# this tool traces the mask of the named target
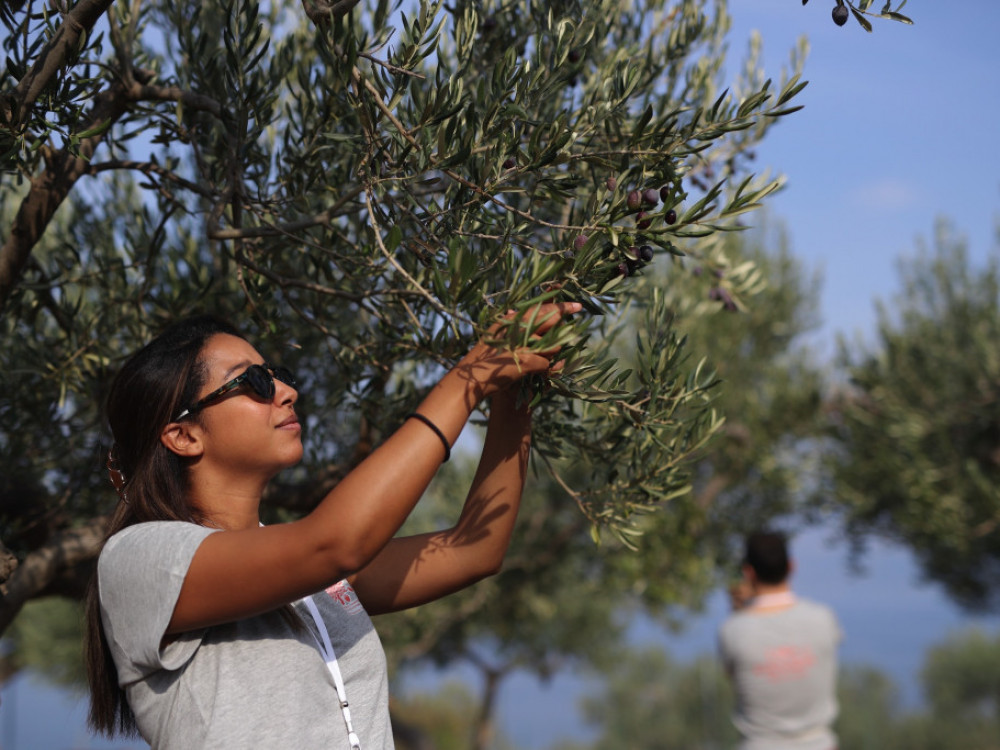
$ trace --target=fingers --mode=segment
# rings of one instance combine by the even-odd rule
[[[543,333],[558,324],[565,317],[573,314],[582,310],[582,304],[574,302],[561,302],[541,306],[539,313],[536,319],[538,326],[535,333]]]
[[[582,310],[582,304],[577,302],[543,303],[519,313],[513,310],[508,311],[502,318],[510,324],[520,324],[528,326],[532,335],[543,334],[558,324],[565,317],[573,314]],[[495,331],[504,324],[499,324],[493,327]]]

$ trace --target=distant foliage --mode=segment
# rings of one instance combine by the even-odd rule
[[[942,583],[957,602],[973,608],[995,608],[1000,602],[997,583],[1000,566],[1000,352],[1000,257],[994,252],[981,269],[973,267],[964,243],[947,223],[939,224],[933,246],[899,263],[903,289],[891,304],[880,305],[876,343],[842,344],[841,358],[851,380],[831,406],[835,450],[830,453],[834,481],[828,500],[845,515],[848,529],[860,544],[868,533],[883,534],[913,549],[927,578]]]

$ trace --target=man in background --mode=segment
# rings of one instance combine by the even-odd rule
[[[789,579],[793,569],[784,535],[773,532],[759,532],[748,536],[741,583],[731,591],[734,611],[720,627],[719,644],[721,658],[735,689],[736,706],[733,721],[742,736],[740,750],[836,750],[837,742],[832,726],[838,711],[836,696],[837,650],[842,634],[835,616],[827,606],[796,597],[790,588]]]

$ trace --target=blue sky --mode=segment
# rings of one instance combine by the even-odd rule
[[[776,77],[798,35],[807,34],[811,48],[804,75],[810,82],[798,101],[806,108],[782,121],[759,151],[758,162],[788,175],[787,189],[770,201],[770,216],[786,224],[793,252],[823,277],[821,309],[824,324],[814,342],[829,354],[835,335],[872,331],[875,298],[890,299],[898,288],[895,264],[900,257],[914,254],[919,238],[930,239],[937,218],[948,218],[968,240],[972,258],[980,260],[996,248],[996,227],[1000,206],[1000,84],[1000,45],[995,41],[1000,24],[1000,3],[984,0],[955,3],[910,0],[904,11],[917,22],[913,27],[881,21],[869,35],[852,21],[840,29],[830,19],[831,0],[732,0],[731,64],[743,54],[751,28],[762,31],[768,70]],[[829,602],[839,613],[847,636],[841,653],[845,662],[865,662],[886,670],[904,689],[904,698],[912,702],[923,650],[957,628],[974,624],[1000,631],[1000,616],[973,620],[954,608],[935,587],[923,585],[907,552],[883,543],[873,545],[863,577],[849,573],[847,547],[829,541],[830,532],[818,529],[797,540],[793,549],[800,564],[795,583],[802,594]],[[0,745],[6,750],[109,747],[85,738],[82,704],[20,678],[4,689],[0,706]],[[575,675],[564,675],[543,686],[521,676],[508,681],[501,694],[501,723],[519,748],[534,750],[580,730],[576,701],[584,685]],[[671,637],[639,623],[633,632],[637,641],[662,643],[683,660],[713,648],[715,628],[725,613],[725,601],[717,596],[683,634]]]
[[[916,20],[914,27],[880,20],[870,35],[851,21],[844,27],[835,26],[830,17],[833,0],[814,0],[805,6],[791,0],[733,0],[732,55],[743,51],[742,41],[754,27],[763,33],[768,70],[775,75],[797,36],[806,32],[811,46],[804,77],[810,82],[797,101],[806,108],[782,121],[759,151],[759,163],[771,165],[788,177],[787,188],[770,203],[771,214],[786,223],[794,253],[823,274],[821,339],[828,343],[836,334],[872,330],[875,297],[887,299],[897,290],[896,259],[915,252],[918,238],[930,239],[937,218],[949,218],[968,239],[973,257],[982,258],[995,247],[995,230],[1000,202],[1000,144],[997,139],[1000,56],[995,38],[1000,25],[1000,5],[985,0],[963,3],[909,1],[903,11]]]

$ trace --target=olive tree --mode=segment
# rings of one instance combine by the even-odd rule
[[[7,62],[0,90],[0,241],[0,308],[3,312],[0,387],[0,631],[30,599],[52,594],[80,596],[114,498],[101,467],[110,442],[101,408],[109,377],[126,354],[175,317],[206,309],[237,319],[265,352],[298,369],[302,386],[308,459],[273,483],[267,500],[271,518],[301,515],[395,427],[438,373],[483,335],[504,346],[531,331],[529,314],[487,334],[508,309],[524,314],[541,300],[580,300],[587,309],[573,324],[533,345],[560,345],[566,365],[558,376],[531,384],[538,482],[545,487],[546,531],[569,540],[604,539],[606,549],[632,549],[652,518],[663,518],[658,544],[675,544],[672,570],[696,581],[704,563],[685,541],[693,464],[724,424],[712,401],[719,377],[677,328],[678,315],[709,316],[748,306],[762,276],[754,263],[729,264],[722,239],[780,186],[780,179],[753,171],[752,150],[779,119],[797,109],[804,44],[778,78],[767,78],[758,61],[762,41],[755,37],[739,70],[726,72],[729,20],[723,0],[558,2],[306,2],[302,7],[244,0],[217,3],[89,0],[49,4],[26,0],[0,5]],[[410,640],[432,654],[438,632],[418,620]],[[546,560],[523,555],[510,568],[535,581]],[[549,587],[512,604],[540,611]],[[458,630],[447,648],[456,653],[477,630]],[[697,269],[726,268],[708,287]]]
[[[828,504],[843,520],[847,531],[860,547],[871,534],[896,540],[913,551],[925,577],[942,585],[956,602],[974,609],[995,609],[999,600],[995,574],[1000,570],[1000,430],[1000,357],[996,345],[1000,332],[1000,258],[994,250],[978,268],[972,261],[965,241],[948,222],[941,221],[930,244],[923,243],[915,255],[899,262],[902,289],[892,302],[880,304],[875,342],[843,340],[840,358],[850,378],[830,402],[831,470]]]

